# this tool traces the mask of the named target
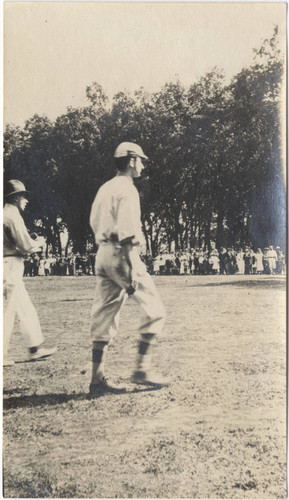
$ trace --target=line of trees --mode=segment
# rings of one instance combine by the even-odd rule
[[[115,174],[112,159],[113,150],[122,141],[138,142],[150,159],[146,163],[145,175],[138,183],[141,196],[143,228],[148,251],[155,255],[163,244],[176,249],[199,246],[209,248],[211,240],[216,241],[217,246],[240,246],[251,244],[262,248],[270,243],[285,248],[286,206],[283,148],[281,141],[281,116],[283,58],[278,46],[278,30],[276,26],[272,38],[264,41],[260,49],[255,49],[254,64],[244,69],[226,86],[223,71],[215,67],[187,89],[178,81],[167,83],[159,92],[149,93],[142,88],[131,95],[125,92],[118,92],[110,103],[101,86],[95,82],[86,89],[88,105],[82,108],[70,108],[53,122],[46,117],[35,115],[26,122],[23,128],[7,124],[4,135],[4,179],[17,178],[23,181],[32,193],[28,224],[45,235],[54,252],[62,252],[61,232],[65,229],[68,235],[67,247],[72,244],[75,252],[82,252],[93,239],[89,223],[90,207],[98,188]]]

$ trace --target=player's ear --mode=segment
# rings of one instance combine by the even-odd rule
[[[128,163],[128,167],[134,168],[135,166],[135,159],[134,157],[130,157]]]

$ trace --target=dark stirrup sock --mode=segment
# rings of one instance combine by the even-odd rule
[[[104,375],[104,358],[104,350],[105,348],[108,344],[108,342],[102,341],[98,342],[94,341],[93,343],[92,352],[92,378],[91,382],[92,384],[96,383],[99,378]]]
[[[108,344],[108,342],[102,341],[98,342],[94,341],[93,343],[92,352],[92,359],[93,363],[97,363],[100,364],[103,356],[104,349]]]
[[[141,335],[141,339],[139,342],[139,348],[138,353],[143,356],[144,355],[146,355],[152,341],[153,341],[156,336],[155,334],[147,333],[148,334],[143,334]]]

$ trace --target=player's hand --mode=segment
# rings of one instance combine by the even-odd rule
[[[137,287],[137,283],[135,281],[131,281],[133,282],[126,288],[126,292],[128,295],[129,296],[133,295],[135,292]]]

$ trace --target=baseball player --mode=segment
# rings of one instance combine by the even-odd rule
[[[144,167],[142,160],[147,158],[140,147],[133,143],[123,142],[115,150],[114,157],[117,173],[115,177],[103,185],[99,190],[92,205],[90,217],[90,224],[93,230],[96,242],[99,246],[95,265],[96,279],[95,296],[91,314],[92,358],[92,377],[90,387],[90,395],[92,396],[107,392],[122,392],[121,388],[111,386],[104,375],[104,359],[109,343],[117,333],[119,322],[120,312],[125,300],[129,296],[138,304],[140,313],[138,356],[136,369],[132,376],[132,382],[139,384],[162,387],[169,384],[165,379],[151,368],[151,351],[157,335],[161,333],[165,319],[165,310],[151,277],[146,271],[145,265],[141,261],[137,251],[137,247],[142,237],[140,217],[140,203],[138,191],[134,185],[133,179],[139,177]]]
[[[4,300],[4,329],[3,362],[4,366],[14,365],[14,361],[7,357],[11,335],[16,313],[20,321],[20,327],[25,338],[26,343],[28,347],[28,361],[32,361],[50,356],[56,351],[56,348],[48,349],[40,346],[43,342],[43,337],[38,317],[35,309],[31,302],[23,281],[24,259],[25,254],[30,254],[41,251],[44,243],[44,239],[39,237],[34,240],[30,236],[20,213],[25,210],[28,201],[26,188],[23,183],[18,180],[11,180],[7,183],[5,195],[5,202],[3,214],[4,233],[3,240],[3,254],[4,258],[3,269],[3,274],[4,282],[3,286]]]

